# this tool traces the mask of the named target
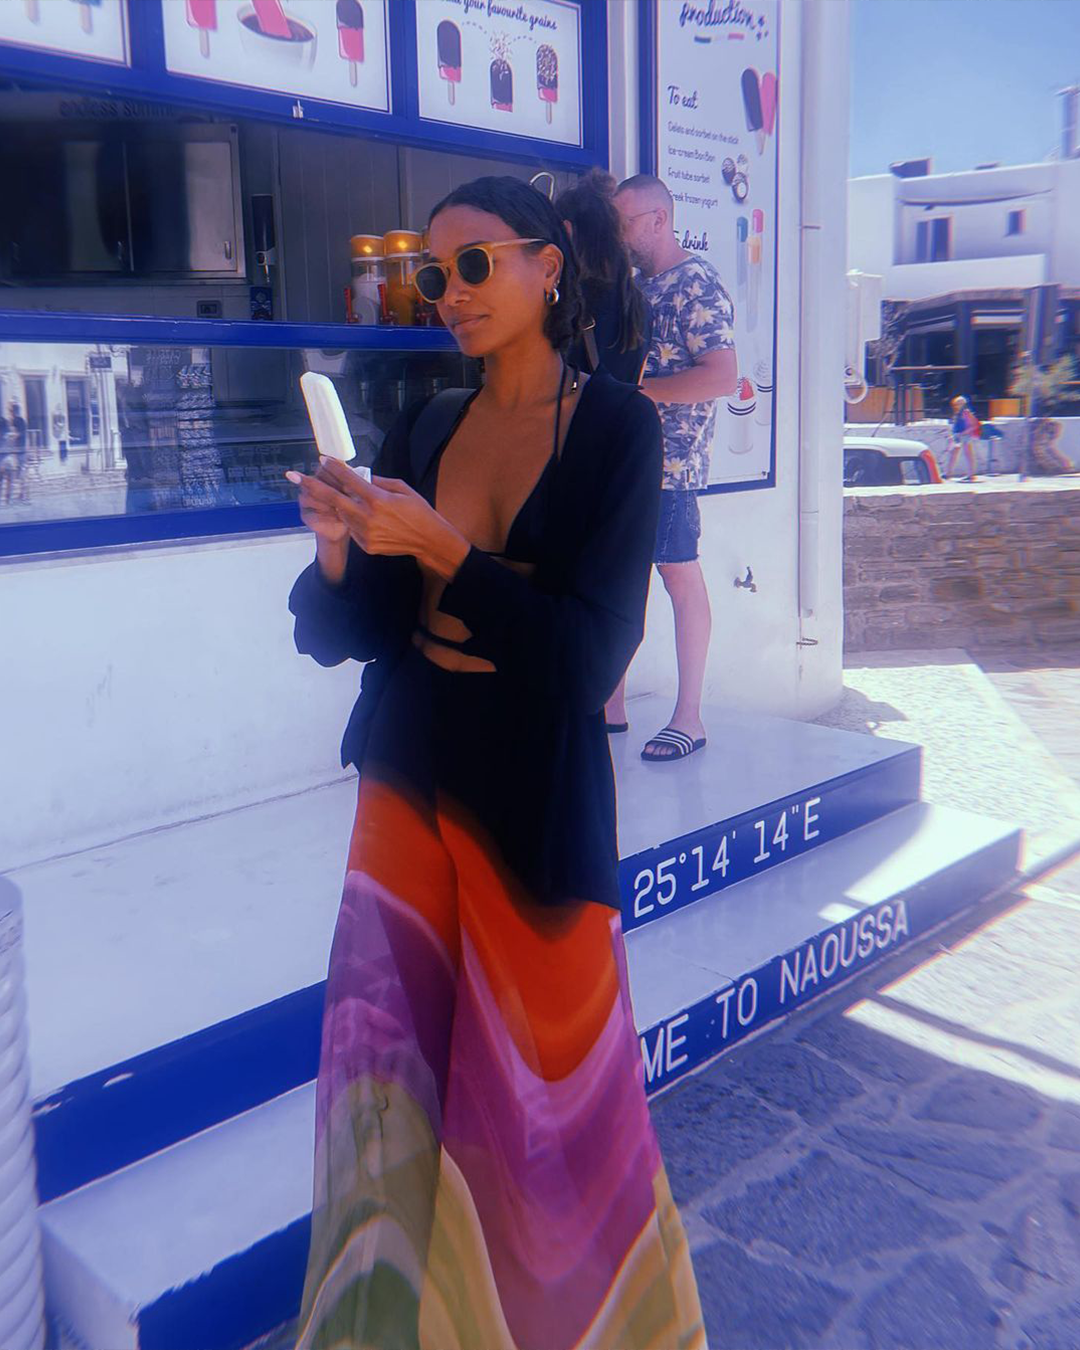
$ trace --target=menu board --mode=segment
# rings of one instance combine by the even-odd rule
[[[52,53],[127,65],[129,61],[126,0],[3,0],[0,4],[0,42],[38,49]]]
[[[567,0],[422,0],[417,6],[417,44],[419,109],[421,118],[470,128],[573,145],[582,144],[580,4]]]
[[[366,109],[390,112],[390,91],[386,0],[162,0],[166,63],[170,72],[265,91],[304,96]]]
[[[743,0],[737,4],[657,0],[656,46],[657,172],[673,195],[676,233],[682,247],[710,261],[735,304],[734,338],[740,376],[736,393],[722,400],[710,460],[710,485],[759,481],[770,474],[774,433],[774,404],[776,268],[777,146],[779,84],[778,33],[780,0]]]

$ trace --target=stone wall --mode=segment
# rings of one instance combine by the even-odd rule
[[[1058,646],[1080,642],[1080,485],[1058,480],[1027,484],[845,489],[844,558],[845,652],[898,648]]]

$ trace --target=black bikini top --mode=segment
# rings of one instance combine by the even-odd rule
[[[503,551],[482,550],[487,556],[506,561],[533,565],[539,561],[543,533],[556,465],[559,461],[562,402],[568,370],[564,363],[560,381],[555,420],[552,452],[539,478],[511,524]],[[470,654],[480,654],[469,651],[476,639],[461,641],[446,638],[433,632],[421,623],[416,626],[421,635],[439,644]],[[429,471],[435,475],[435,487],[440,460],[467,408],[467,403],[459,419],[448,435]],[[576,390],[580,378],[575,368],[571,390]]]

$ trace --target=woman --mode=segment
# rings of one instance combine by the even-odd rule
[[[975,443],[980,437],[980,428],[979,423],[965,396],[957,396],[950,402],[954,420],[951,425],[951,438],[946,453],[946,464],[942,471],[945,479],[952,476],[959,454],[962,448],[969,464],[969,474],[965,481],[976,482],[976,460]]]
[[[466,354],[486,361],[482,390],[438,397],[390,431],[370,486],[343,466],[326,462],[314,478],[291,474],[318,551],[291,594],[298,649],[325,665],[370,660],[342,752],[360,771],[358,803],[328,978],[317,1099],[314,1215],[298,1345],[482,1350],[704,1346],[704,1334],[688,1250],[650,1125],[627,987],[618,905],[613,774],[601,709],[641,640],[662,470],[659,422],[645,397],[601,372],[585,381],[561,359],[580,331],[580,292],[570,243],[548,200],[513,178],[482,178],[455,191],[432,211],[429,261],[416,280]]]
[[[648,352],[652,328],[650,308],[632,276],[630,260],[622,240],[620,218],[614,204],[616,180],[601,169],[592,169],[556,199],[555,209],[572,238],[581,276],[587,323],[593,323],[572,353],[577,364],[589,369],[603,368],[618,380],[638,386]]]

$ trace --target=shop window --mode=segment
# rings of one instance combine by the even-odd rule
[[[26,550],[12,541],[20,527],[67,524],[81,517],[99,533],[86,543],[168,537],[208,531],[182,525],[185,513],[226,508],[218,529],[263,528],[240,525],[236,509],[291,504],[297,492],[283,477],[288,468],[313,473],[318,461],[298,378],[309,368],[329,375],[340,393],[357,450],[356,463],[371,464],[386,432],[405,406],[447,387],[475,384],[475,368],[455,351],[319,350],[229,346],[214,347],[53,342],[43,351],[39,344],[0,342],[0,370],[51,366],[52,376],[23,380],[28,427],[40,427],[40,448],[26,492],[0,502],[0,553]],[[118,534],[116,519],[127,520]]]
[[[1019,236],[1025,232],[1025,210],[1013,210],[1008,212],[1007,237]]]

